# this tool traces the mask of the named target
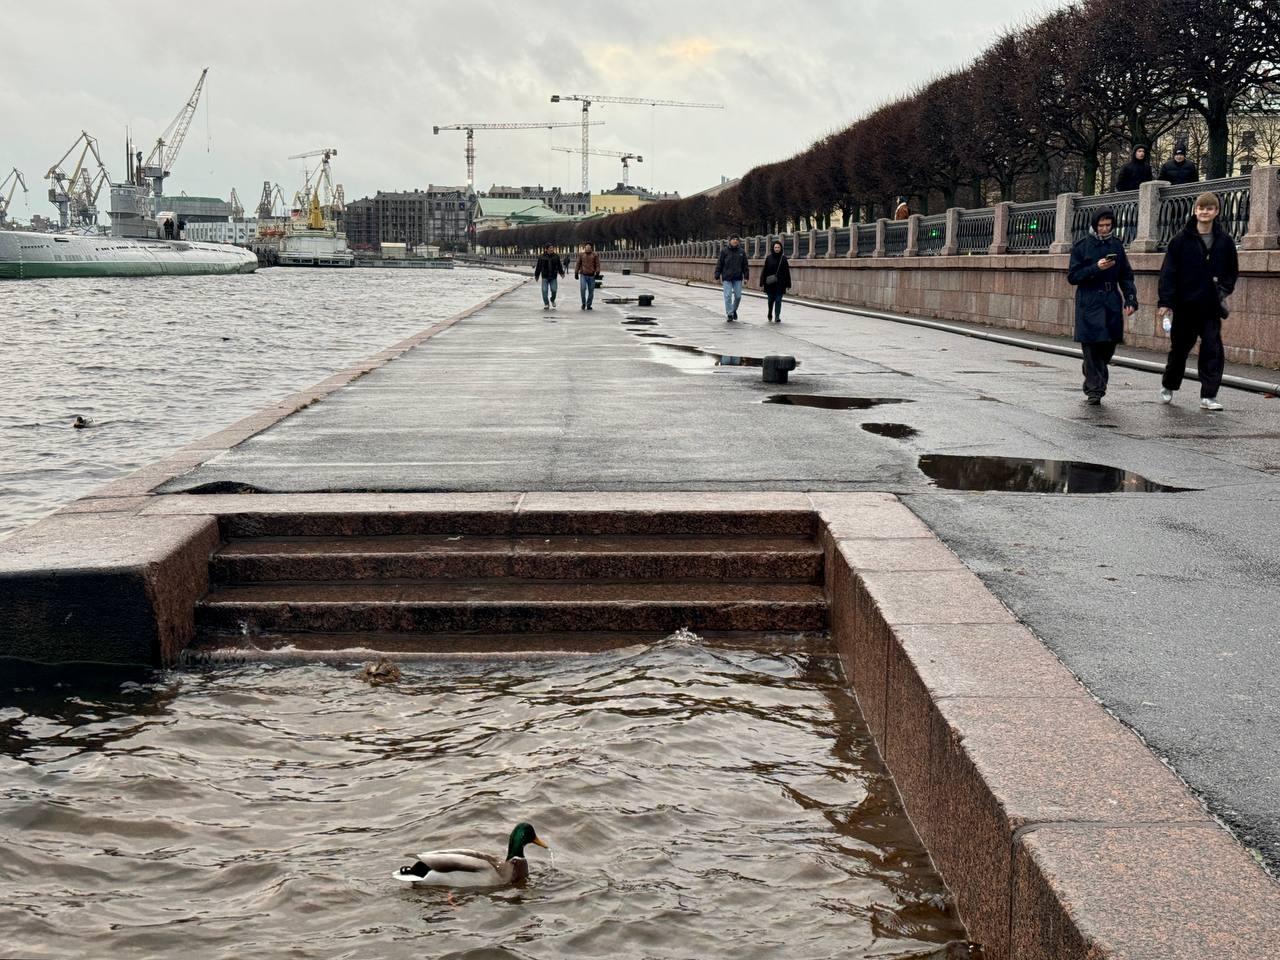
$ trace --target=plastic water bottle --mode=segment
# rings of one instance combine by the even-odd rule
[[[1164,332],[1167,334],[1171,333],[1173,316],[1171,312],[1164,314],[1162,323]]]

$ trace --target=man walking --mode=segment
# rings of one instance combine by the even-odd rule
[[[575,266],[575,279],[579,281],[582,310],[592,310],[596,277],[600,270],[600,260],[598,255],[594,252],[592,244],[586,243],[578,256]]]
[[[1137,307],[1136,287],[1133,273],[1121,242],[1114,234],[1115,214],[1110,208],[1101,208],[1093,214],[1090,233],[1073,245],[1067,279],[1075,288],[1075,341],[1081,344],[1084,378],[1083,389],[1088,405],[1099,405],[1107,390],[1110,363],[1117,345],[1124,340],[1124,318],[1133,314]]]
[[[1136,144],[1132,153],[1131,160],[1117,171],[1115,186],[1115,190],[1119,192],[1139,189],[1140,184],[1154,180],[1154,175],[1147,157],[1147,147],[1142,144]]]
[[[535,280],[541,278],[541,292],[545,310],[554,308],[557,294],[558,278],[564,276],[566,272],[560,257],[555,251],[552,244],[547,244],[542,255],[538,258],[535,268]]]
[[[716,280],[722,282],[727,322],[737,321],[737,311],[741,301],[743,284],[749,279],[749,264],[747,256],[741,245],[739,237],[735,234],[730,239],[728,246],[722,248],[717,261],[714,275]]]
[[[1193,214],[1183,230],[1169,242],[1158,281],[1158,314],[1162,319],[1172,314],[1170,351],[1162,380],[1161,403],[1170,404],[1184,377],[1187,359],[1198,338],[1200,342],[1197,367],[1200,379],[1201,410],[1220,411],[1224,408],[1216,398],[1221,384],[1225,361],[1221,330],[1222,322],[1229,313],[1225,300],[1233,292],[1238,276],[1238,261],[1235,243],[1217,219],[1220,207],[1216,194],[1206,192],[1197,197]]]

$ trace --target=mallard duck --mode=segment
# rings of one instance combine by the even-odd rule
[[[505,860],[472,850],[452,849],[421,853],[414,864],[400,868],[392,877],[405,882],[457,887],[503,886],[522,881],[528,877],[528,862],[524,856],[524,847],[530,843],[547,849],[547,844],[537,836],[533,826],[525,821],[516,825],[510,836]]]
[[[364,664],[360,678],[373,685],[379,685],[396,682],[401,679],[401,671],[399,667],[386,657],[381,657],[376,663],[370,662]]]

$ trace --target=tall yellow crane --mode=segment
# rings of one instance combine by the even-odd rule
[[[639,154],[628,152],[601,150],[592,150],[589,155],[600,157],[613,157],[621,160],[623,175],[623,186],[629,186],[629,162],[634,159],[637,163],[643,162],[644,158]],[[550,149],[559,152],[573,154],[583,152],[578,148],[554,146]]]
[[[589,192],[589,158],[590,154],[589,137],[589,113],[592,103],[608,103],[670,107],[689,108],[724,109],[724,104],[697,102],[688,102],[636,97],[624,97],[574,94],[576,95],[552,95],[549,102],[581,102],[582,151],[582,192]]]
[[[168,177],[182,147],[199,101],[209,68],[205,66],[188,100],[158,138],[150,154],[142,165],[141,176],[152,181],[152,190],[155,196],[163,196],[163,180]]]
[[[334,220],[343,212],[343,191],[340,184],[335,189],[330,172],[330,159],[338,155],[337,148],[318,148],[318,149],[289,157],[289,159],[307,159],[315,157],[321,158],[315,171],[308,171],[305,178],[304,187],[295,197],[300,208],[307,211],[308,228],[323,229],[326,218]]]
[[[25,195],[29,192],[22,174],[15,166],[0,184],[0,228],[5,225],[14,194],[19,185],[22,189]]]
[[[60,224],[63,229],[71,226],[73,220],[79,225],[87,226],[96,223],[97,215],[96,203],[103,185],[109,181],[109,176],[97,149],[97,141],[83,130],[81,134],[61,158],[50,167],[44,176],[51,184],[48,194],[49,200],[58,208]],[[63,166],[79,147],[79,152],[72,174],[65,173]],[[86,162],[90,154],[97,165],[97,172],[91,175]]]
[[[475,123],[457,124],[433,127],[433,133],[437,135],[442,131],[461,130],[466,131],[466,145],[465,152],[467,171],[467,185],[469,194],[474,194],[474,168],[475,162],[474,131],[481,130],[550,129],[577,126],[573,123],[555,122],[544,123],[530,122],[515,122],[513,123]],[[597,121],[591,125],[602,125],[604,121]]]

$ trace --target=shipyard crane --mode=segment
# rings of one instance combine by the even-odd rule
[[[341,185],[333,186],[330,170],[330,159],[338,155],[337,148],[328,147],[290,156],[289,159],[306,159],[317,157],[322,158],[315,170],[306,172],[304,184],[305,197],[301,191],[294,196],[301,210],[308,211],[308,226],[314,229],[323,229],[325,219],[336,220],[344,209],[343,198],[345,194]]]
[[[60,225],[64,229],[71,227],[73,220],[78,225],[90,225],[96,223],[97,217],[96,203],[103,185],[109,181],[109,176],[98,152],[97,141],[84,130],[61,158],[50,167],[44,176],[51,184],[48,194],[49,200],[58,208]],[[64,164],[79,148],[79,153],[72,173],[66,174]],[[86,163],[90,155],[96,163],[98,172],[91,174]]]
[[[589,194],[589,158],[590,154],[589,137],[589,112],[592,103],[608,103],[687,108],[725,109],[723,104],[713,103],[675,101],[636,97],[624,97],[593,95],[551,95],[550,103],[581,101],[582,152],[582,191]]]
[[[231,215],[233,220],[244,220],[245,210],[235,187],[233,187],[230,193],[229,202],[231,209]]]
[[[262,192],[256,211],[257,218],[261,221],[271,218],[273,211],[273,206],[272,183],[269,181],[264,181]]]
[[[6,224],[9,210],[13,197],[18,186],[22,188],[25,196],[28,192],[24,177],[15,166],[0,184],[0,228]]]
[[[467,123],[442,126],[433,126],[433,133],[437,135],[442,131],[462,130],[466,131],[466,145],[465,152],[467,171],[467,186],[469,195],[474,194],[474,164],[475,160],[474,131],[479,130],[550,129],[577,126],[573,123],[555,122],[540,123],[536,122],[514,122],[512,123]],[[602,125],[603,121],[592,122],[592,125]]]
[[[613,157],[621,160],[623,175],[623,186],[629,186],[629,161],[643,162],[644,158],[639,154],[628,152],[601,150],[592,150],[589,155],[600,157]],[[551,150],[571,154],[583,152],[579,148],[553,146]]]
[[[169,175],[183,144],[199,101],[209,68],[205,67],[202,72],[188,100],[157,140],[150,154],[142,165],[141,176],[151,180],[153,194],[158,197],[163,195],[163,182]]]

